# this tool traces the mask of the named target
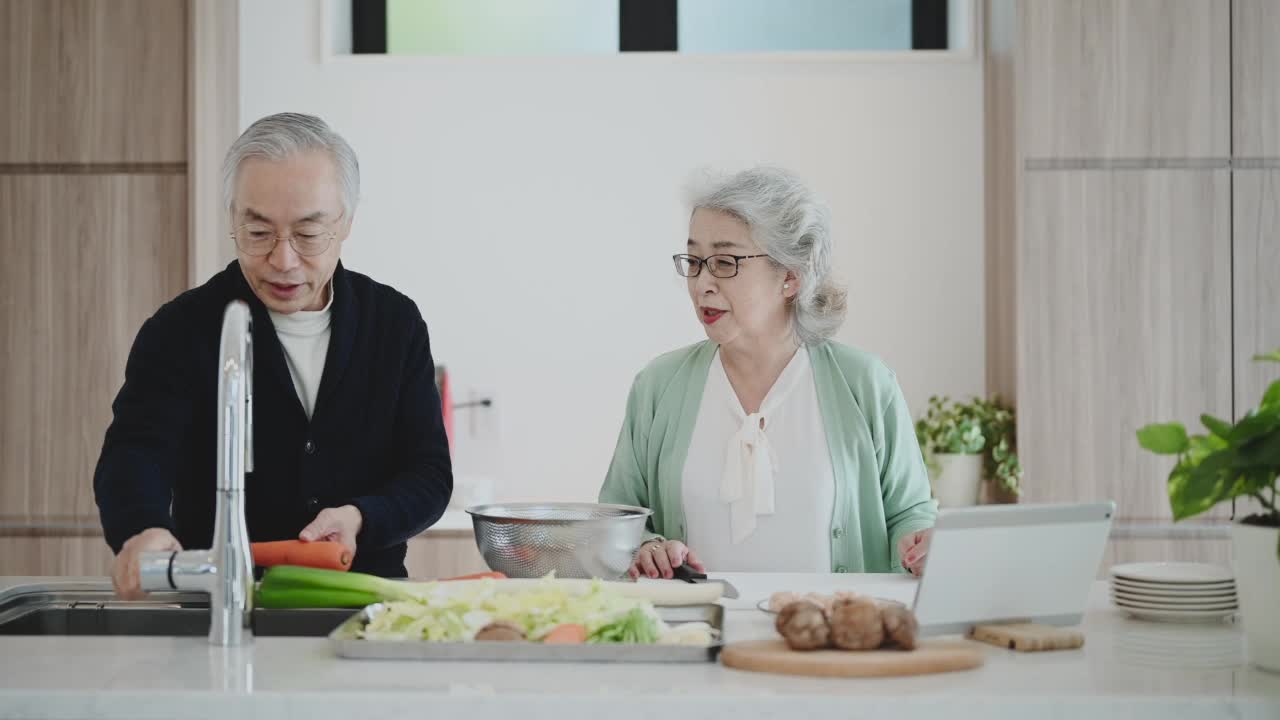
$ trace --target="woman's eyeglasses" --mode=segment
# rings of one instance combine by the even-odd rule
[[[718,254],[703,258],[694,255],[684,254],[677,254],[672,257],[678,274],[684,277],[697,277],[705,265],[713,276],[719,278],[732,278],[738,274],[740,261],[753,258],[768,257],[768,254],[744,255]]]

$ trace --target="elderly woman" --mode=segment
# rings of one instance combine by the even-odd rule
[[[756,168],[714,183],[695,196],[686,253],[673,256],[677,272],[686,279],[693,310],[709,339],[658,357],[639,373],[632,385],[617,446],[599,500],[651,508],[650,533],[631,566],[631,576],[672,577],[672,570],[686,563],[697,570],[823,572],[921,572],[936,512],[911,416],[893,372],[874,356],[830,340],[846,316],[845,293],[830,281],[832,247],[827,210],[799,180],[780,169]]]

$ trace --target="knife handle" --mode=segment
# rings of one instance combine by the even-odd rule
[[[700,580],[706,580],[708,576],[704,573],[698,572],[685,563],[680,566],[673,569],[673,578],[686,581],[690,583],[694,583]]]

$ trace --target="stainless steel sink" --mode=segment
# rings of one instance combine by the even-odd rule
[[[110,589],[90,588],[70,584],[66,586],[24,586],[11,589],[0,595],[0,636],[35,635],[203,636],[208,634],[210,625],[210,609],[207,595],[195,593],[153,593],[144,601],[117,601]],[[252,616],[253,634],[261,636],[323,637],[355,613],[353,609],[254,609]]]

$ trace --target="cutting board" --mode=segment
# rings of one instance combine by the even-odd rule
[[[1084,644],[1084,636],[1082,632],[1071,629],[1027,623],[1004,625],[977,625],[970,630],[969,637],[975,640],[1019,651],[1046,651],[1081,648]]]
[[[878,677],[927,674],[967,670],[981,666],[985,660],[982,646],[964,640],[928,640],[920,642],[915,650],[884,649],[865,651],[826,650],[792,651],[781,638],[733,643],[725,646],[720,655],[725,666],[748,671],[824,677]]]

